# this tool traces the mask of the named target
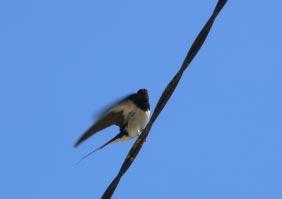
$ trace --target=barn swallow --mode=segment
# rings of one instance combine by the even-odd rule
[[[112,125],[118,126],[120,131],[118,134],[103,145],[86,155],[81,159],[85,159],[88,156],[96,151],[101,149],[108,145],[108,144],[129,140],[141,134],[147,123],[150,115],[150,108],[148,91],[145,89],[141,89],[134,93],[129,95],[123,99],[109,107],[106,111],[104,111],[101,115],[91,127],[79,138],[75,144],[75,147],[79,146],[83,142],[98,132]]]

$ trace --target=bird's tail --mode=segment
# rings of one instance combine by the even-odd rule
[[[109,144],[124,140],[127,140],[131,138],[129,137],[127,132],[121,131],[123,132],[121,132],[107,142],[101,146],[94,150],[90,152],[81,158],[78,162],[79,163],[85,159],[92,154],[108,145]]]

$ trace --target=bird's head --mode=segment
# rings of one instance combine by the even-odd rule
[[[139,89],[137,93],[138,99],[143,100],[141,101],[145,100],[143,101],[148,101],[149,99],[149,95],[147,89]]]

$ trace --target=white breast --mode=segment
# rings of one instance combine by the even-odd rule
[[[150,111],[149,110],[145,112],[142,110],[136,107],[136,108],[132,115],[129,119],[128,122],[128,126],[126,130],[127,130],[130,137],[134,137],[140,134],[145,127],[149,119],[150,113]]]
[[[145,127],[149,119],[150,113],[150,111],[149,110],[145,112],[139,108],[133,103],[129,101],[126,101],[113,108],[108,112],[112,111],[115,112],[122,112],[122,113],[125,118],[125,122],[126,120],[128,124],[126,128],[124,129],[128,132],[129,136],[129,137],[125,139],[130,139],[140,134]]]

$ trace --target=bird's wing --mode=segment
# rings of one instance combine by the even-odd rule
[[[128,97],[112,106],[104,113],[102,115],[85,133],[81,136],[75,144],[75,148],[76,147],[84,141],[99,131],[112,125],[116,125],[120,127],[124,125],[127,118],[128,113],[133,111],[135,107],[132,101],[128,100]]]
[[[108,113],[112,110],[125,102],[129,99],[133,97],[132,96],[135,94],[129,94],[131,95],[124,96],[114,101],[113,101],[106,106],[96,112],[94,116],[96,118],[100,118]]]

